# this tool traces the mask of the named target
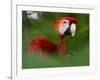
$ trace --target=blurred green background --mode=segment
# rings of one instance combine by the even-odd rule
[[[22,67],[23,69],[34,68],[40,68],[57,67],[63,67],[80,66],[88,66],[89,64],[89,14],[79,13],[66,13],[50,12],[42,12],[26,11],[22,11]],[[67,56],[66,57],[66,62],[62,62],[58,55],[53,55],[47,58],[45,58],[42,56],[30,55],[28,51],[27,46],[31,41],[33,38],[37,36],[42,34],[43,35],[47,37],[48,39],[57,44],[61,43],[60,42],[56,32],[51,26],[52,22],[56,21],[55,20],[60,18],[61,17],[72,17],[76,19],[77,19],[77,29],[75,37],[71,38],[72,37],[66,37],[65,40],[66,48],[67,46],[66,52]]]

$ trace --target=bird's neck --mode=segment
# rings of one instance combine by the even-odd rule
[[[64,51],[65,47],[64,38],[66,37],[62,35],[59,35],[60,41],[61,42],[60,46],[60,50]]]

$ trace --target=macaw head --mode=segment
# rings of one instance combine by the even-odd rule
[[[62,18],[55,20],[57,21],[54,21],[52,25],[53,27],[60,35],[65,36],[70,36],[74,37],[75,36],[76,28],[76,24],[77,20],[71,17],[60,17]]]

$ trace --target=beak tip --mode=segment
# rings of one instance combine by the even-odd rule
[[[74,37],[75,35],[75,33],[70,36]]]

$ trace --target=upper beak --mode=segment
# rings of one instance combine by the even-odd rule
[[[76,24],[74,23],[72,23],[70,28],[71,36],[74,37],[76,32]]]

